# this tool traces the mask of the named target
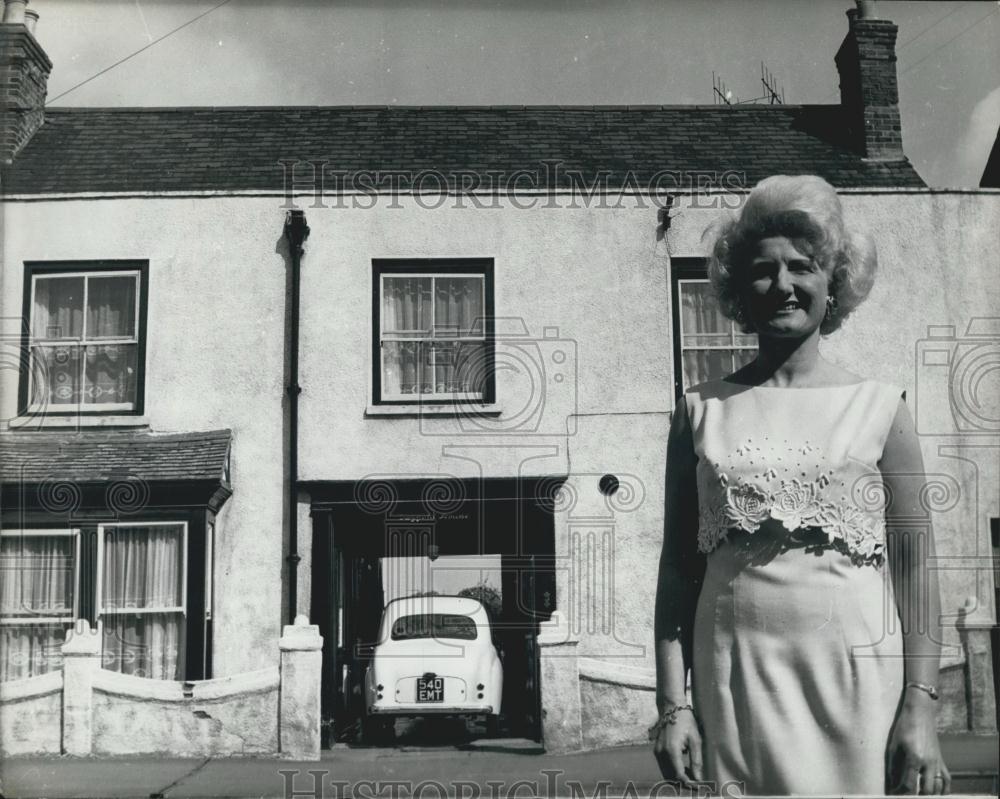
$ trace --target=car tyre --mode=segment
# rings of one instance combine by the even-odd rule
[[[487,738],[495,738],[499,736],[500,727],[499,722],[499,716],[495,714],[489,714],[486,718],[486,734]]]

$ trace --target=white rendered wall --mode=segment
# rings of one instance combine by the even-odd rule
[[[348,480],[371,476],[570,474],[585,503],[604,502],[594,483],[605,472],[634,475],[645,486],[644,505],[615,515],[615,574],[629,589],[612,608],[616,636],[583,629],[580,655],[618,656],[620,639],[648,649],[628,648],[629,663],[651,665],[652,600],[662,513],[662,468],[673,385],[669,258],[702,254],[701,232],[721,212],[682,200],[666,238],[659,234],[657,208],[625,200],[620,208],[545,208],[544,197],[525,209],[501,200],[499,208],[421,208],[412,199],[381,200],[372,208],[312,208],[303,201],[311,231],[303,261],[302,310],[300,477],[307,480]],[[233,428],[233,495],[217,531],[215,659],[218,676],[261,667],[278,636],[282,617],[282,387],[285,272],[282,198],[227,197],[7,202],[4,211],[2,314],[7,328],[21,315],[23,260],[142,258],[151,262],[145,409],[153,431]],[[490,436],[462,433],[454,419],[366,418],[370,390],[372,258],[491,257],[495,263],[496,315],[520,318],[532,336],[557,327],[560,347],[575,355],[576,379],[550,389],[540,436],[513,430]],[[995,315],[1000,301],[995,235],[1000,219],[1000,193],[842,193],[849,220],[867,226],[878,242],[881,270],[870,300],[823,347],[830,358],[862,374],[893,382],[906,389],[911,406],[934,391],[918,387],[917,347],[931,325],[955,325],[960,337],[972,317]],[[928,471],[953,477],[961,489],[958,501],[935,517],[940,554],[965,558],[988,555],[988,518],[1000,515],[997,437],[952,435],[945,393],[935,412],[923,414],[922,441]],[[970,568],[941,573],[944,612],[953,613],[972,595],[984,619],[994,617],[987,571]],[[0,377],[0,410],[10,418],[16,403],[16,375],[5,369]],[[311,532],[301,505],[299,539],[305,551]],[[301,563],[300,606],[307,598],[308,557]],[[571,518],[558,519],[557,541],[568,542]],[[504,376],[498,380],[498,406],[505,412]]]

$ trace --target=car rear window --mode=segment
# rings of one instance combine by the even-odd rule
[[[391,640],[404,640],[426,638],[445,638],[467,640],[475,640],[477,636],[477,628],[472,618],[459,614],[415,614],[401,617],[394,622],[391,632]]]

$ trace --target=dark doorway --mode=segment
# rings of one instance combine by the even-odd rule
[[[383,609],[388,599],[384,571],[392,568],[392,558],[405,558],[412,562],[457,556],[490,556],[490,563],[499,563],[499,611],[491,622],[503,666],[504,684],[499,720],[491,735],[541,740],[541,703],[537,638],[540,622],[548,619],[555,608],[554,533],[551,496],[565,478],[547,478],[543,481],[507,480],[457,481],[452,494],[464,498],[445,509],[427,506],[425,481],[400,481],[390,484],[396,501],[375,509],[355,501],[356,496],[372,496],[371,486],[333,483],[313,484],[313,573],[312,614],[324,637],[322,697],[325,747],[337,742],[359,742],[365,710],[364,677],[372,656]]]

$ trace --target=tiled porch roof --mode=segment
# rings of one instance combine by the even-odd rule
[[[0,434],[0,479],[3,483],[82,482],[99,482],[124,477],[152,482],[165,481],[228,481],[228,461],[232,431],[224,430],[175,434],[136,433],[44,432]]]

